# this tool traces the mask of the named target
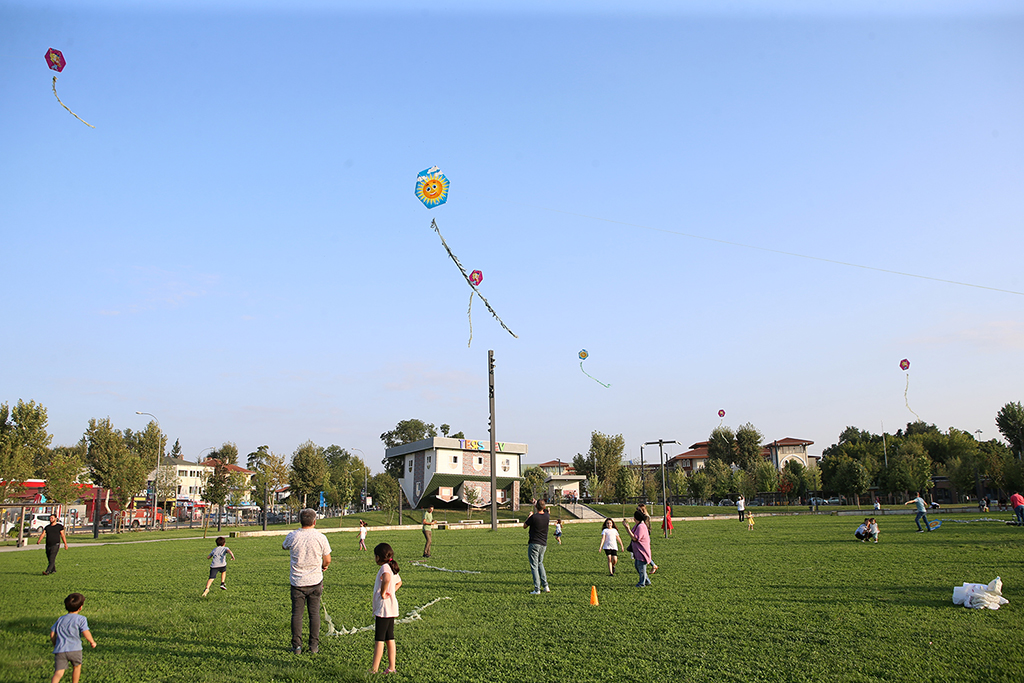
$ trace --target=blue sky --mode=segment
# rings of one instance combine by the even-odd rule
[[[824,12],[808,2],[712,3],[490,3],[453,2],[426,12],[419,3],[264,2],[6,2],[0,8],[0,230],[5,290],[0,356],[0,402],[34,399],[47,407],[54,443],[74,443],[92,417],[110,417],[117,427],[143,428],[149,411],[191,459],[205,448],[234,440],[244,455],[263,443],[286,455],[307,439],[361,450],[375,469],[383,452],[379,434],[413,416],[487,439],[487,349],[496,351],[498,439],[528,443],[533,463],[587,451],[591,430],[625,435],[630,458],[646,440],[704,440],[725,408],[727,425],[753,422],[768,438],[810,438],[818,454],[848,425],[893,431],[911,420],[899,359],[911,359],[908,404],[924,421],[996,435],[995,411],[1021,397],[1024,293],[1024,13],[1011,3],[834,3]],[[519,339],[513,339],[474,301],[472,348],[467,348],[469,290],[429,226],[433,218],[465,267],[484,271],[481,290]],[[452,182],[448,204],[429,211],[413,197],[415,175],[436,164]],[[78,123],[56,102],[43,55],[51,45],[69,62],[56,84],[61,100],[96,129]],[[782,254],[778,251],[987,287],[964,286]],[[579,371],[578,350],[591,353],[585,366],[608,390]]]

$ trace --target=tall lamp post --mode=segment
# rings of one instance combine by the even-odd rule
[[[659,445],[659,452],[662,483],[663,505],[663,513],[667,515],[667,491],[665,471],[665,463],[663,447],[667,444],[674,444],[681,445],[678,441],[672,440],[659,440],[657,441],[647,442],[643,445]],[[668,526],[663,524],[663,533],[666,539],[668,535]]]
[[[137,415],[148,415],[157,423],[158,429],[158,439],[156,451],[156,463],[154,472],[153,489],[153,498],[151,507],[152,527],[156,529],[156,517],[157,489],[159,474],[159,465],[162,448],[162,432],[158,418],[151,413],[139,411],[135,411]]]
[[[363,512],[365,512],[367,490],[368,482],[368,469],[365,462],[365,453],[360,449],[354,447],[350,450],[357,451],[361,454],[363,460],[364,478],[364,483],[361,500],[363,508]]]

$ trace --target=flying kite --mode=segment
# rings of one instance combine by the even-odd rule
[[[910,408],[907,395],[909,387],[909,373],[910,361],[905,358],[901,360],[899,365],[901,369],[906,372],[905,400],[906,408],[920,420],[920,416]]]
[[[61,72],[66,65],[66,61],[61,51],[50,47],[45,55],[46,63],[50,69],[57,72]],[[55,75],[52,80],[52,86],[54,94],[61,106],[77,119],[91,128],[96,128],[84,120],[67,107],[60,99],[57,93],[56,88],[57,76]]]
[[[720,426],[722,426],[726,412],[723,408],[718,411],[718,415],[720,418]]]
[[[606,384],[602,382],[596,378],[590,375],[583,368],[583,362],[589,357],[589,353],[584,348],[579,352],[578,356],[580,359],[580,366],[581,370],[584,374],[600,384],[606,388],[610,388],[612,386],[610,384]]]
[[[434,166],[418,173],[415,188],[415,194],[426,207],[430,209],[445,203],[448,197],[449,181],[438,167]],[[475,270],[469,275],[447,244],[437,225],[436,220],[432,220],[431,227],[438,235],[446,251],[472,289],[469,304],[468,314],[470,330],[468,346],[471,346],[472,336],[472,325],[471,310],[473,295],[478,296],[498,323],[515,338],[519,338],[500,318],[486,299],[476,287],[482,282],[483,276],[482,271]]]

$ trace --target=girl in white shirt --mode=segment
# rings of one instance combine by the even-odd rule
[[[370,673],[376,673],[382,658],[385,644],[388,651],[389,666],[384,673],[394,673],[396,669],[396,645],[394,637],[394,622],[399,613],[398,603],[395,593],[402,584],[398,564],[394,559],[393,547],[386,543],[380,543],[374,549],[375,559],[380,568],[377,574],[373,594],[373,606],[375,618],[375,649]]]
[[[601,549],[605,552],[608,563],[609,575],[613,576],[615,572],[615,567],[618,561],[617,554],[618,550],[622,548],[622,542],[614,522],[611,518],[607,518],[605,522],[601,535]]]

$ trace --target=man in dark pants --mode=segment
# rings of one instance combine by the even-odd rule
[[[550,515],[543,500],[537,500],[535,504],[535,511],[529,515],[524,524],[524,529],[529,529],[528,552],[528,560],[530,567],[534,586],[534,590],[529,593],[533,595],[538,595],[542,592],[550,592],[545,569],[543,562],[546,548]]]
[[[40,536],[37,540],[37,546],[46,537],[46,544],[45,546],[48,563],[48,567],[43,573],[45,576],[56,572],[55,561],[62,542],[66,551],[68,547],[63,525],[59,523],[56,514],[49,515],[49,524],[41,530]]]
[[[320,626],[320,608],[323,589],[323,571],[327,569],[331,561],[331,548],[325,535],[314,529],[317,520],[316,513],[313,509],[303,509],[299,515],[301,528],[289,533],[282,545],[283,549],[290,550],[291,557],[290,590],[292,603],[291,624],[292,634],[291,649],[294,654],[301,654],[303,611],[308,611],[310,625],[309,644],[309,653],[318,653]]]

